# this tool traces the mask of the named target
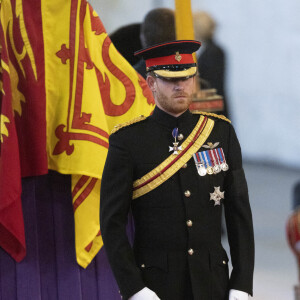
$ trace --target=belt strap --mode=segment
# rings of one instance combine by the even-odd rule
[[[133,183],[133,194],[132,199],[135,199],[146,194],[154,189],[159,186],[176,173],[183,165],[189,161],[194,153],[204,144],[211,132],[214,126],[214,121],[210,119],[205,116],[200,116],[199,120],[191,133],[182,144],[182,151],[180,151],[178,155],[171,155],[159,165],[148,173]]]

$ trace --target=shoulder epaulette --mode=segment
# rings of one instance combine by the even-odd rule
[[[205,112],[201,111],[195,111],[197,112],[193,112],[193,114],[200,114],[208,116],[211,116],[216,118],[221,119],[230,123],[231,123],[231,121],[223,115],[219,115],[214,113]]]
[[[135,123],[145,120],[148,117],[146,117],[142,115],[138,117],[128,121],[121,124],[119,124],[115,125],[111,132],[111,134],[115,133],[116,132],[122,128],[126,127]]]

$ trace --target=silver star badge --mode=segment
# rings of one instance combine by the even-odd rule
[[[210,200],[212,200],[216,203],[213,204],[215,205],[213,206],[220,205],[221,198],[222,199],[224,199],[224,193],[226,192],[221,192],[220,190],[220,186],[218,187],[214,187],[214,192],[212,193],[210,193]]]

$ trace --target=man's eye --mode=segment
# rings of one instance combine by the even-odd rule
[[[185,81],[189,78],[165,78],[162,80],[169,82],[175,83],[179,81]]]

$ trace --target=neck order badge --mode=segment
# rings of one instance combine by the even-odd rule
[[[174,128],[172,132],[172,136],[174,137],[175,141],[174,143],[173,141],[173,147],[169,146],[169,152],[174,151],[173,154],[176,155],[179,153],[177,152],[182,150],[182,147],[177,145],[179,145],[179,142],[177,142],[178,134],[178,128]]]

